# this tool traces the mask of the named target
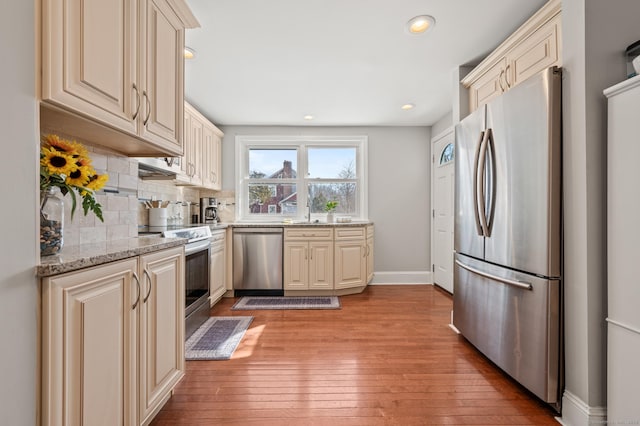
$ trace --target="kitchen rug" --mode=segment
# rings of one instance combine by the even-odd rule
[[[231,316],[229,317],[211,317],[194,332],[185,343],[185,358],[188,360],[225,360],[229,359],[237,347],[253,319],[251,316]]]
[[[334,296],[311,296],[289,297],[267,297],[245,296],[235,303],[231,310],[275,310],[298,309],[340,309],[340,303],[338,297]]]

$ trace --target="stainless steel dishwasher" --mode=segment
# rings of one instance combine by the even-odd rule
[[[247,295],[267,295],[280,296],[284,295],[283,286],[283,227],[238,227],[233,229],[233,288],[236,296]]]

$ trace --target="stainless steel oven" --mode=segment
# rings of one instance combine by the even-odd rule
[[[163,232],[163,236],[188,238],[188,242],[185,246],[185,340],[203,323],[209,318],[210,276],[211,272],[210,257],[210,239],[211,233],[209,227],[204,226],[189,228],[182,228]]]

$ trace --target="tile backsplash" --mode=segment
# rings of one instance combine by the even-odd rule
[[[201,191],[197,188],[185,186],[176,186],[171,182],[142,180],[138,176],[138,160],[99,147],[95,147],[78,140],[85,145],[90,154],[93,166],[99,174],[108,173],[109,179],[105,188],[96,194],[96,199],[102,206],[104,222],[100,222],[91,211],[85,217],[81,205],[81,198],[77,196],[78,204],[72,220],[71,215],[71,207],[72,203],[70,195],[65,196],[64,245],[74,245],[122,239],[137,236],[139,226],[148,225],[148,210],[144,204],[145,200],[169,201],[168,211],[173,223],[191,223],[191,214],[198,214],[199,197],[217,197],[221,205],[219,209],[221,221],[229,222],[234,220],[234,192]]]

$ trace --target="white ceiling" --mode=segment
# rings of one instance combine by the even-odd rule
[[[451,110],[453,71],[459,65],[476,64],[544,4],[544,0],[187,0],[202,27],[187,31],[185,44],[196,51],[196,58],[185,62],[185,91],[187,99],[217,125],[314,125],[318,126],[389,125],[432,125]],[[434,15],[437,24],[423,36],[406,33],[405,24],[410,18],[423,14]],[[414,109],[405,112],[399,108],[406,103],[416,104]],[[303,120],[307,113],[316,117],[311,121]]]

